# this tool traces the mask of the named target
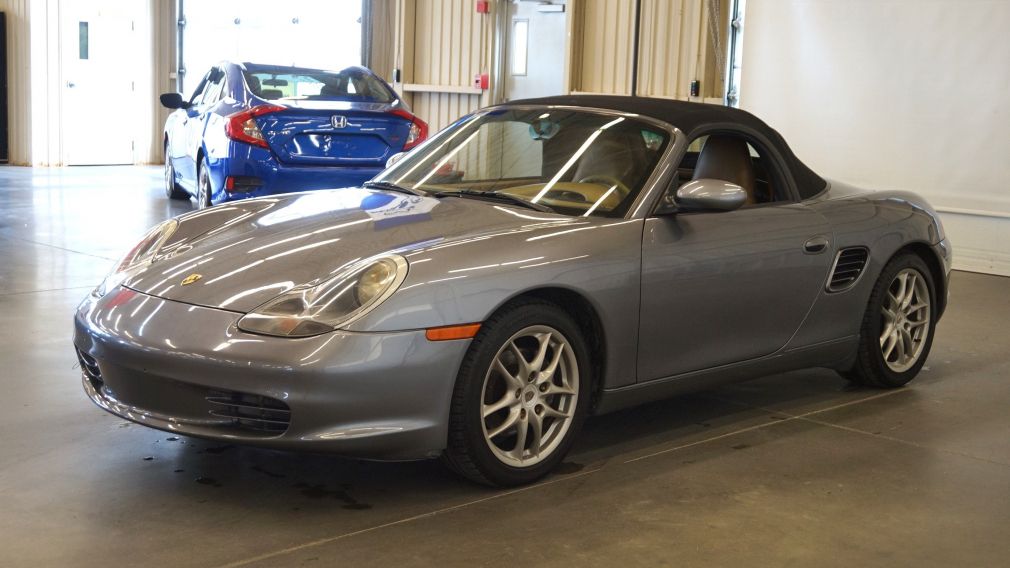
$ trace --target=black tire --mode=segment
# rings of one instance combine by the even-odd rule
[[[167,198],[175,200],[188,200],[190,196],[184,189],[175,182],[175,176],[174,167],[171,160],[168,155],[168,148],[166,143],[165,152],[165,191]]]
[[[478,483],[494,486],[514,486],[530,483],[546,475],[558,465],[570,449],[588,412],[595,372],[591,367],[588,347],[580,328],[570,315],[554,304],[538,299],[521,299],[508,304],[486,321],[472,342],[459,370],[452,399],[447,446],[442,459],[455,472]],[[490,376],[491,366],[513,336],[530,327],[545,326],[561,333],[560,340],[567,340],[577,365],[577,394],[571,412],[571,421],[550,453],[531,466],[517,467],[508,464],[496,456],[490,445],[494,443],[485,437],[485,426],[482,408],[485,403],[485,379]],[[549,430],[547,418],[541,417],[544,432]]]
[[[922,258],[913,253],[902,253],[889,261],[882,271],[871,293],[862,322],[856,360],[852,368],[842,373],[844,377],[858,384],[879,388],[895,388],[903,386],[916,377],[928,357],[934,336],[937,312],[936,289],[931,271]],[[928,291],[929,306],[919,313],[928,312],[928,323],[922,325],[926,335],[921,338],[921,350],[907,369],[896,370],[886,361],[881,339],[886,324],[883,312],[885,301],[889,300],[888,293],[899,275],[913,270],[923,281]]]
[[[199,159],[197,166],[197,193],[195,197],[197,204],[197,209],[203,209],[212,206],[211,198],[212,190],[209,174],[203,164],[203,160]]]

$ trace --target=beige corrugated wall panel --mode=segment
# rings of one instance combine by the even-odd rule
[[[700,17],[702,0],[643,0],[641,21],[639,90],[640,94],[648,96],[661,96],[686,99],[689,95],[690,83],[696,77],[697,65],[697,37],[702,23]]]
[[[416,0],[415,5],[414,65],[412,82],[420,84],[455,86],[470,86],[474,74],[481,70],[480,56],[484,39],[485,28],[483,20],[486,16],[477,13],[473,0]]]
[[[724,83],[723,72],[716,64],[716,47],[712,40],[711,31],[713,23],[709,21],[709,8],[712,3],[708,0],[642,0],[639,73],[639,95],[664,97],[688,100],[690,93],[690,85],[693,80],[701,81],[702,96],[721,98]],[[720,51],[725,50],[729,8],[729,0],[719,0],[714,23],[720,34],[718,44]]]
[[[689,99],[691,80],[701,80],[702,97],[721,97],[724,80],[715,63],[715,47],[711,39],[708,16],[711,0],[641,0],[637,95]],[[572,16],[578,20],[572,28],[575,36],[570,46],[575,67],[572,91],[613,94],[630,94],[633,58],[635,0],[582,0],[573,5]],[[717,25],[721,35],[719,49],[725,49],[725,35],[728,22],[729,0],[718,0]]]
[[[480,108],[480,97],[476,95],[448,93],[437,93],[419,92],[414,94],[413,112],[428,123],[431,135],[450,124],[458,118]]]
[[[371,70],[388,82],[392,82],[395,59],[396,29],[395,0],[371,0],[370,4],[371,16],[371,40],[368,64]]]
[[[31,158],[31,136],[30,41],[29,24],[30,0],[0,0],[0,11],[6,12],[7,28],[7,41],[6,45],[8,78],[8,119],[10,164],[28,165]]]
[[[582,19],[581,29],[584,34],[578,72],[577,91],[596,93],[619,94],[631,94],[635,0],[586,0],[581,3],[579,11]]]
[[[150,128],[146,136],[142,133],[139,139],[137,157],[138,162],[163,163],[163,147],[164,125],[171,111],[161,106],[158,95],[177,90],[176,81],[172,76],[176,67],[176,51],[177,29],[176,6],[174,0],[150,0],[147,26],[149,27],[151,50],[149,61],[151,68],[151,75],[145,78],[148,84],[139,86],[138,91],[142,97],[148,97],[151,120]],[[148,145],[142,145],[146,139]]]
[[[417,0],[412,2],[413,14],[413,30],[411,48],[402,56],[407,60],[403,64],[406,83],[425,87],[425,91],[407,93],[413,112],[428,123],[433,134],[459,117],[480,108],[481,94],[439,92],[439,88],[471,87],[474,75],[486,70],[491,30],[487,15],[477,13],[473,0]]]

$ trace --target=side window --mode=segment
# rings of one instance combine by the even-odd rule
[[[203,98],[209,84],[210,73],[208,72],[195,89],[189,101],[192,106],[196,106],[202,103]]]
[[[211,72],[210,76],[211,80],[205,93],[201,104],[212,104],[220,100],[225,82],[225,73],[220,69],[215,68]]]
[[[691,142],[677,172],[680,185],[696,179],[710,178],[725,181],[741,186],[747,194],[745,206],[750,206],[791,200],[779,168],[756,143],[741,135],[729,133],[720,133],[697,137]]]

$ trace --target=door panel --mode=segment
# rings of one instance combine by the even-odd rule
[[[197,159],[199,151],[203,144],[204,133],[209,113],[216,104],[219,96],[224,75],[220,70],[212,69],[203,83],[203,89],[193,100],[194,105],[190,108],[186,109],[187,117],[185,124],[187,156],[187,169],[193,180],[197,178]]]
[[[647,219],[644,230],[638,376],[640,382],[765,356],[783,347],[798,328],[824,284],[830,265],[830,246],[821,254],[807,254],[803,244],[816,234],[830,237],[829,227],[823,217],[800,204],[746,208],[726,213],[694,213]]]

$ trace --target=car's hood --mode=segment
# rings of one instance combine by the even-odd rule
[[[180,217],[179,228],[163,248],[164,254],[123,284],[142,293],[193,304],[247,312],[292,287],[322,281],[352,262],[387,252],[404,252],[457,239],[468,239],[515,228],[557,227],[577,219],[474,200],[451,198],[438,199],[356,188],[347,188],[249,200],[213,208]]]

